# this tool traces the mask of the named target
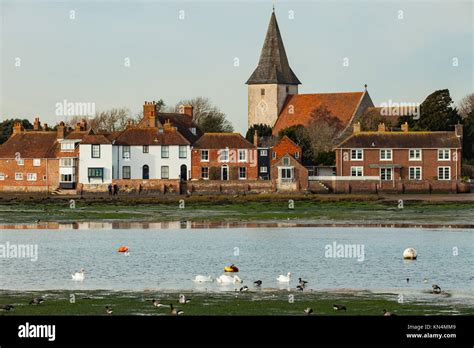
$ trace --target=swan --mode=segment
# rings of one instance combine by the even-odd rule
[[[232,284],[241,283],[244,282],[237,276],[221,275],[220,277],[216,278],[216,281],[221,284],[229,284],[234,283]]]
[[[287,276],[281,275],[278,276],[277,281],[282,282],[290,282],[291,278],[291,272],[289,272],[288,271]]]
[[[197,275],[194,279],[193,281],[198,282],[212,282],[213,280],[211,276]]]
[[[72,275],[72,279],[75,281],[83,281],[85,277],[85,270],[83,268],[79,271],[81,272],[77,272]]]

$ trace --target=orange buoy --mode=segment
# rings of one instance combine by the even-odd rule
[[[238,267],[233,264],[230,266],[225,266],[224,269],[225,272],[239,272],[239,271]]]
[[[126,246],[121,246],[118,248],[118,252],[123,253],[121,252],[126,252],[130,249]]]

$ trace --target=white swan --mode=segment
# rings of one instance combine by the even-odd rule
[[[288,282],[286,283],[290,282],[291,278],[291,272],[289,272],[288,271],[287,276],[281,275],[278,276],[277,281],[282,282]]]
[[[212,282],[213,280],[211,276],[197,275],[194,279],[193,281],[198,282]]]
[[[83,281],[85,277],[85,271],[83,268],[79,271],[81,272],[77,272],[73,274],[72,275],[72,279],[75,281]]]
[[[216,281],[221,284],[229,284],[233,283],[234,284],[243,282],[243,280],[237,276],[221,275],[220,277],[216,278]]]

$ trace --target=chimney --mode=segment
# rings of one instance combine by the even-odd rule
[[[386,132],[386,128],[385,123],[381,122],[383,123],[379,123],[378,128],[378,132]]]
[[[39,117],[36,117],[34,121],[34,130],[36,131],[40,130],[40,121]]]
[[[189,116],[192,120],[193,116],[193,106],[191,105],[181,105],[179,108],[180,113]]]
[[[75,128],[76,131],[80,131],[81,129],[81,123],[79,122],[77,122]]]
[[[171,123],[169,119],[167,119],[164,124],[163,127],[164,127],[164,131],[166,132],[170,132],[174,131],[174,128],[173,128]]]
[[[57,139],[64,139],[65,135],[65,125],[63,121],[61,121],[57,127]]]
[[[128,119],[127,122],[127,128],[129,128],[133,126],[134,124],[132,119]]]
[[[361,127],[360,122],[356,122],[358,123],[354,123],[353,126],[353,133],[356,134],[361,132]]]
[[[150,127],[154,127],[156,126],[155,122],[156,118],[157,106],[156,102],[149,102],[145,101],[143,107],[143,113],[144,119],[148,119],[148,126]]]
[[[409,126],[407,122],[405,122],[405,123],[401,125],[401,129],[403,133],[404,131],[406,134],[409,130]]]
[[[81,119],[81,129],[82,131],[86,131],[87,129],[87,120],[85,119]]]
[[[23,127],[21,122],[15,122],[13,128],[13,134],[18,134],[22,132],[23,131]]]
[[[455,125],[455,135],[460,138],[462,139],[463,135],[463,125],[458,123],[458,124]]]
[[[48,129],[48,125],[49,124],[45,123],[43,125],[43,130],[47,131]]]
[[[254,132],[253,138],[253,142],[254,146],[258,147],[258,133],[256,129]]]

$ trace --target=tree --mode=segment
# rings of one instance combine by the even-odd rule
[[[307,131],[303,125],[295,125],[281,130],[278,135],[280,139],[286,135],[299,146],[301,147],[302,151],[302,162],[305,164],[312,164],[314,161],[314,157],[312,149],[311,141]]]
[[[134,119],[131,114],[130,110],[126,108],[115,108],[100,112],[96,112],[95,117],[87,119],[88,125],[95,131],[103,131],[112,132],[122,130],[127,126],[128,120]],[[80,122],[83,117],[78,116],[74,116],[68,120],[68,126],[74,127],[76,123]]]
[[[24,129],[33,129],[33,125],[26,119],[7,119],[0,123],[0,144],[2,144],[7,141],[12,134],[13,133],[13,129],[14,123],[19,122],[21,122]]]
[[[256,130],[259,137],[265,137],[272,136],[272,127],[269,126],[264,124],[253,124],[248,130],[246,134],[246,138],[248,141],[253,143],[253,138]]]
[[[420,117],[416,120],[411,116],[404,116],[399,118],[399,126],[404,123],[407,122],[410,128],[416,130],[439,131],[452,131],[455,125],[461,121],[461,118],[458,114],[456,108],[453,108],[453,103],[448,89],[440,90],[434,92],[427,97],[420,106]]]
[[[459,114],[462,118],[466,118],[474,109],[474,93],[473,93],[466,96],[459,102],[458,106],[458,110]]]
[[[380,108],[367,108],[360,117],[358,121],[360,122],[361,126],[361,130],[366,131],[377,131],[379,123],[383,123],[390,128],[390,127],[397,126],[398,118],[396,117],[385,116],[381,114]]]
[[[468,160],[474,159],[474,109],[469,112],[466,118],[463,119],[463,157]]]
[[[174,112],[179,112],[180,105],[193,105],[193,118],[199,127],[204,132],[233,132],[234,129],[230,121],[227,120],[226,115],[217,106],[213,105],[209,98],[201,97],[198,97],[186,100],[182,100],[178,103],[175,106],[172,110]]]

